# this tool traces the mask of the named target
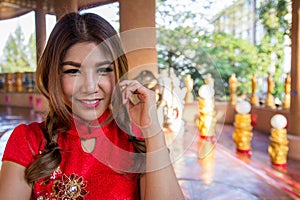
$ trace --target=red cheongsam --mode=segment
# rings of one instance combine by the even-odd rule
[[[49,177],[39,180],[34,183],[32,195],[31,199],[51,199],[102,200],[110,200],[108,199],[120,200],[139,199],[139,190],[138,186],[139,178],[136,169],[132,166],[135,162],[133,158],[135,154],[132,142],[130,142],[127,134],[120,130],[114,120],[111,122],[102,126],[97,126],[107,118],[110,112],[105,112],[96,123],[89,127],[85,126],[83,122],[73,119],[71,129],[65,133],[59,133],[58,140],[58,145],[60,149],[62,160],[58,168]],[[11,161],[27,167],[33,162],[37,154],[43,150],[45,139],[43,135],[41,127],[44,128],[44,123],[37,123],[35,122],[28,125],[22,124],[16,127],[9,139],[3,157],[2,161]],[[96,144],[92,153],[86,153],[81,146],[81,140],[86,140],[91,138],[96,138]]]

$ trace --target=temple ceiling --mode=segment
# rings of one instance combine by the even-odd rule
[[[54,14],[55,12],[55,2],[58,0],[4,0],[0,0],[0,20],[8,19],[17,17],[27,13],[35,10],[36,9],[43,9],[49,14]],[[82,9],[95,7],[110,3],[117,2],[117,0],[77,0],[79,10]],[[38,5],[37,1],[42,1]]]

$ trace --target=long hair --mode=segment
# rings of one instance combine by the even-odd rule
[[[69,48],[76,43],[85,42],[94,42],[97,44],[109,42],[106,48],[115,56],[113,61],[115,68],[114,72],[115,74],[116,83],[128,72],[128,65],[127,60],[122,48],[121,43],[114,28],[104,19],[96,14],[88,13],[83,14],[75,13],[69,13],[60,19],[56,24],[49,38],[46,46],[40,58],[36,72],[36,84],[38,89],[47,99],[49,106],[49,110],[46,117],[45,124],[45,128],[43,131],[46,141],[44,150],[30,166],[25,170],[25,177],[28,183],[31,184],[38,179],[49,176],[59,165],[61,161],[61,156],[59,147],[57,143],[58,133],[66,131],[70,128],[72,112],[70,106],[65,103],[60,75],[62,70],[62,62]],[[137,152],[145,152],[145,147],[144,143],[136,139],[130,134],[128,134]]]

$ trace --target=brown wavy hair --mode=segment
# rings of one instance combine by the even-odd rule
[[[69,13],[59,20],[51,33],[46,46],[39,60],[36,72],[36,84],[39,92],[45,96],[48,101],[49,107],[45,122],[45,128],[43,131],[46,141],[45,146],[41,154],[38,155],[36,159],[25,171],[25,178],[30,185],[37,180],[49,176],[59,166],[61,159],[60,149],[57,143],[58,133],[67,131],[70,127],[71,123],[72,111],[70,107],[65,103],[63,93],[61,80],[60,76],[62,68],[61,64],[69,48],[76,43],[85,42],[94,42],[98,44],[103,42],[107,43],[107,48],[112,55],[117,55],[113,62],[115,67],[114,71],[116,79],[116,83],[128,72],[128,63],[119,39],[115,30],[106,20],[96,14],[88,13],[83,14],[75,13]],[[137,152],[145,152],[145,143],[135,138],[133,134],[129,133],[130,140],[133,144]],[[113,109],[124,109],[121,107],[115,107],[122,104],[116,102]],[[124,126],[130,126],[129,122]],[[125,118],[128,116],[120,116]],[[115,100],[120,102],[120,99]],[[129,128],[131,133],[131,128]]]

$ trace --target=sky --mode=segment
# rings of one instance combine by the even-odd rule
[[[27,43],[31,34],[33,34],[35,29],[34,17],[34,11],[20,17],[15,18],[7,20],[0,20],[0,58],[2,57],[4,48],[7,40],[10,34],[13,34],[17,27],[20,26],[25,37],[25,43]],[[113,6],[111,4],[87,10],[88,12],[92,12],[96,13],[100,15],[106,19],[118,30],[119,28],[119,24],[115,22],[118,18],[118,8],[116,2]],[[215,2],[212,6],[213,13],[216,13],[223,8],[231,4],[232,0],[215,0]],[[46,15],[46,25],[47,39],[55,23],[56,19],[54,15]],[[201,7],[201,3],[199,1],[199,8]]]

